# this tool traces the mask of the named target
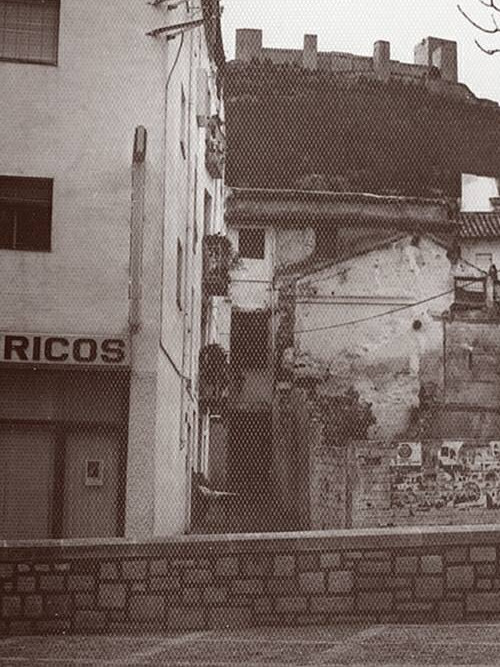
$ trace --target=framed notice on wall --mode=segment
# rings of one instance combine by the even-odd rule
[[[85,486],[102,486],[104,483],[104,461],[97,459],[87,459],[85,462]]]

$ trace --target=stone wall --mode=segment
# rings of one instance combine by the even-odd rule
[[[4,634],[53,633],[104,633],[170,629],[186,630],[266,625],[299,625],[356,622],[417,622],[489,619],[500,612],[500,529],[484,527],[466,528],[383,529],[376,531],[339,531],[332,533],[294,533],[266,536],[219,536],[182,538],[160,542],[65,542],[24,545],[4,543],[0,550],[0,631]]]
[[[352,443],[344,448],[344,457],[341,448],[327,446],[312,452],[311,477],[311,528],[332,529],[352,526],[356,528],[403,526],[498,524],[500,520],[499,472],[500,468],[499,444],[495,441],[454,440],[436,440],[410,444],[414,449],[409,464],[398,455],[398,449],[405,446],[400,443],[369,441]]]

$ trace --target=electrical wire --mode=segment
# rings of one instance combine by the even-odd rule
[[[302,334],[337,329],[363,323],[391,315],[395,313],[417,307],[424,304],[445,297],[455,292],[454,288],[445,292],[427,298],[423,300],[374,315],[347,322],[340,323],[325,326],[299,330],[294,330],[293,334]],[[464,285],[465,287],[469,285]]]

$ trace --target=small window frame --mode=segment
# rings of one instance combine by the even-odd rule
[[[0,250],[8,250],[38,252],[52,252],[53,196],[53,179],[28,177],[21,177],[0,175]],[[20,241],[24,226],[25,242]],[[29,216],[39,219],[30,223]],[[7,229],[5,225],[12,225],[11,230]],[[29,242],[30,236],[36,242]],[[30,230],[30,224],[35,225]],[[35,226],[39,224],[39,229]]]
[[[14,63],[40,65],[56,67],[59,61],[59,42],[60,28],[61,4],[60,0],[0,0],[0,21],[2,12],[6,13],[8,5],[12,8],[17,5],[20,6],[31,7],[39,5],[45,5],[47,9],[53,8],[55,11],[55,17],[52,26],[48,26],[52,31],[53,47],[53,54],[51,58],[41,58],[17,55],[9,55],[0,49],[0,62],[9,62]],[[20,20],[16,26],[16,30],[9,29],[0,23],[0,34],[6,35],[8,31],[13,32],[17,37],[21,32],[22,23]],[[43,43],[45,21],[42,19],[40,38]],[[16,38],[16,49],[18,49],[17,42]]]
[[[262,227],[240,227],[238,231],[238,255],[240,259],[260,260],[264,260],[266,256],[266,230]]]

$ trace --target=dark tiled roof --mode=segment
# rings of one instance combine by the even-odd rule
[[[500,212],[464,212],[459,214],[460,232],[461,238],[487,238],[500,237]]]

